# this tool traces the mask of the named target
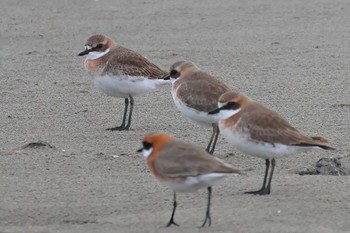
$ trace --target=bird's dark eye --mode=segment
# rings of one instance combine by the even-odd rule
[[[97,49],[99,49],[103,47],[103,44],[98,44],[94,47]]]
[[[239,108],[240,106],[238,103],[234,102],[228,102],[224,107],[224,109],[230,109],[235,110]]]
[[[178,78],[180,75],[180,73],[176,70],[171,70],[170,75],[171,78]]]
[[[148,149],[152,148],[152,144],[148,142],[143,141],[145,142],[141,143],[143,144],[143,148],[146,150],[150,150]]]

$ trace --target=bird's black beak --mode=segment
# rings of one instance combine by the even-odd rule
[[[87,55],[90,51],[91,53],[91,49],[87,49],[83,51],[78,54],[78,56],[82,56]]]
[[[143,151],[143,148],[141,148],[136,151],[139,153]]]
[[[214,110],[209,112],[208,114],[211,115],[219,113],[222,109],[223,108],[218,108]]]
[[[163,78],[165,80],[170,80],[170,75]]]

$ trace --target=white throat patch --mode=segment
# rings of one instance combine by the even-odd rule
[[[152,152],[153,150],[152,146],[151,148],[147,149],[149,150],[144,149],[142,150],[143,156],[147,158]]]
[[[223,109],[219,111],[221,112],[218,113],[218,115],[222,121],[223,120],[228,119],[230,117],[238,113],[241,109],[241,108],[234,110],[230,109],[232,110]]]
[[[109,52],[110,50],[109,48],[103,52],[95,51],[89,52],[87,56],[87,59],[92,60],[98,59],[99,58],[103,56]]]
[[[173,78],[170,77],[170,80],[173,85],[177,80],[178,78],[177,79]]]

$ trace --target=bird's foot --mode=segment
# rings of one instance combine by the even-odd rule
[[[246,194],[261,195],[269,195],[270,193],[270,189],[268,188],[262,188],[262,189],[255,191],[250,191],[244,193]]]

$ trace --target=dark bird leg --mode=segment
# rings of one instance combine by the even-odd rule
[[[206,214],[205,219],[202,225],[200,226],[203,227],[206,225],[208,219],[208,226],[211,226],[211,222],[210,209],[211,198],[212,188],[210,187],[206,188],[208,189],[208,200]]]
[[[173,196],[173,209],[172,214],[170,220],[166,226],[166,227],[170,227],[172,225],[179,226],[178,224],[174,222],[174,218],[175,212],[177,205],[176,198],[176,194],[174,191]]]
[[[210,153],[209,151],[210,151],[212,141],[213,141],[215,133],[214,128],[214,124],[211,125],[213,125],[213,129],[211,137],[206,149],[207,152]]]
[[[266,159],[265,162],[266,167],[265,172],[263,184],[260,190],[254,191],[249,191],[244,193],[248,194],[252,194],[257,195],[257,194],[262,195],[269,194],[269,192],[266,186],[267,179],[269,167],[270,167],[270,160],[268,159]],[[274,159],[273,160],[274,162]]]
[[[129,103],[129,99],[127,98],[125,98],[125,105],[123,117],[122,123],[119,127],[109,128],[107,130],[115,131],[116,130],[124,130],[125,128],[125,123],[127,115],[128,107]]]
[[[208,145],[206,149],[208,153],[213,154],[215,149],[215,148],[218,138],[220,132],[219,128],[217,124],[212,124],[213,130],[213,132]]]
[[[125,130],[129,130],[131,124],[132,114],[134,106],[134,100],[132,96],[130,96],[130,110],[129,115],[128,122],[124,129]]]
[[[272,159],[271,162],[272,167],[271,170],[269,180],[267,187],[267,194],[270,194],[271,190],[271,183],[274,171],[276,161],[275,163],[275,159]]]

